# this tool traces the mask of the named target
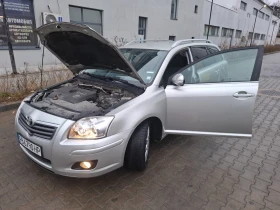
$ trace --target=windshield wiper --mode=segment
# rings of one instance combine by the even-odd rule
[[[133,84],[125,80],[117,78],[107,77],[107,79],[111,81],[120,82],[124,84],[125,84],[135,87],[139,88],[139,86]]]
[[[125,80],[117,78],[108,77],[104,76],[100,76],[86,72],[81,73],[87,75],[88,75],[88,76],[102,80],[109,81],[115,81],[119,82],[135,87],[139,88],[139,86],[132,84]]]
[[[91,77],[103,80],[107,80],[109,78],[102,76],[100,76],[86,72],[84,72],[81,74],[87,75]]]

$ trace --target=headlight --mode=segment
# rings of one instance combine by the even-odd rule
[[[106,116],[102,117],[90,117],[81,119],[76,122],[72,127],[69,132],[68,138],[71,139],[99,139],[104,137],[107,135],[107,131],[114,117],[110,116]]]

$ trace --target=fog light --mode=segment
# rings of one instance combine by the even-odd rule
[[[88,169],[92,167],[90,166],[93,164],[89,163],[91,162],[85,161],[80,163],[80,167],[84,169]]]
[[[77,162],[72,165],[71,169],[78,170],[89,170],[93,169],[97,166],[98,160],[91,160],[87,161]]]

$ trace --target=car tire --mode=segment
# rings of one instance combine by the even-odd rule
[[[129,141],[127,147],[124,160],[124,167],[133,170],[143,171],[146,167],[148,162],[149,153],[150,145],[150,126],[148,121],[145,121],[136,128]]]

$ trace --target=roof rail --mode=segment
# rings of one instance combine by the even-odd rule
[[[169,40],[135,40],[130,42],[129,41],[126,45],[125,43],[125,47],[127,45],[129,45],[133,43],[139,43],[154,42],[167,41],[171,41]]]
[[[179,40],[175,42],[172,46],[172,48],[173,48],[180,45],[192,42],[198,42],[213,43],[209,40],[203,39],[188,39],[184,40]]]

